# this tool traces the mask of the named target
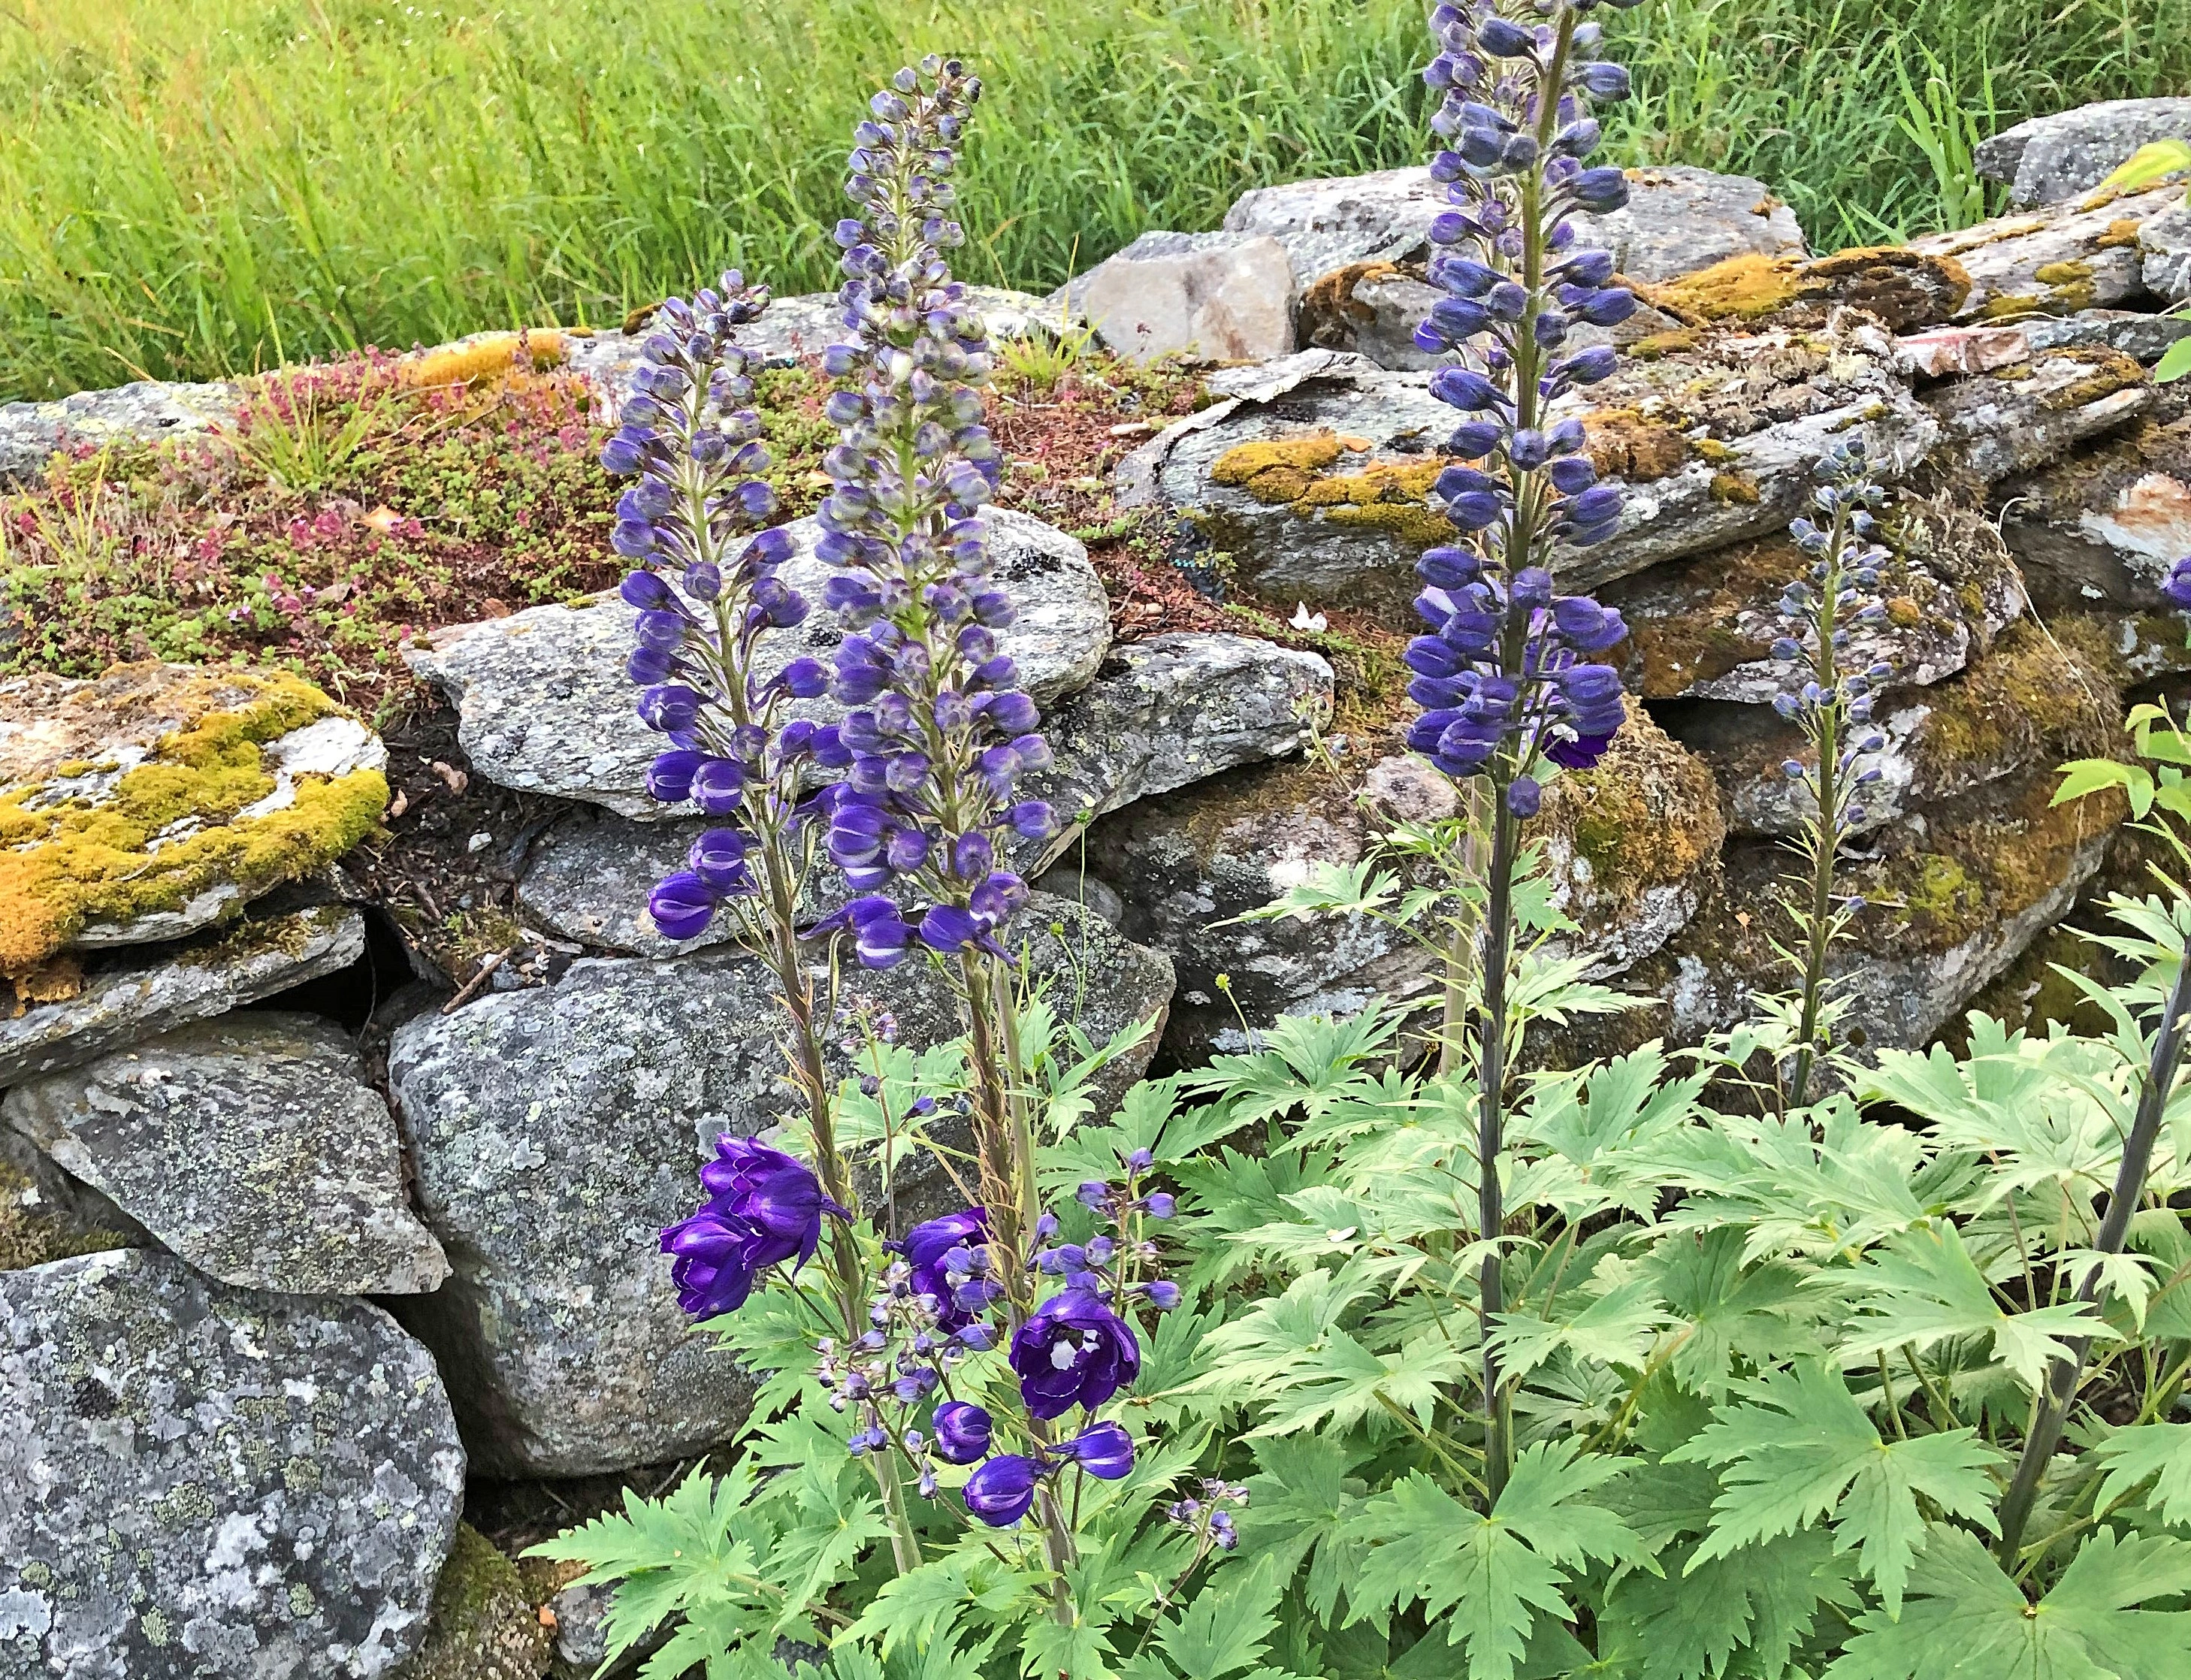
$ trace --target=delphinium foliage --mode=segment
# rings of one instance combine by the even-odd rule
[[[1436,866],[1424,888],[1377,860],[1315,874],[1268,914],[1361,914],[1422,926],[1454,962],[1433,1057],[1415,1059],[1404,1007],[1276,1022],[1244,1052],[1135,1087],[1095,1113],[1088,1054],[1014,967],[1008,925],[1027,894],[1010,863],[1051,827],[1018,779],[1047,756],[1003,645],[1010,615],[983,529],[997,458],[979,419],[987,340],[949,274],[951,172],[975,84],[943,60],[907,71],[879,96],[854,152],[834,451],[821,549],[845,635],[832,669],[770,669],[768,639],[794,620],[743,433],[735,284],[671,315],[611,463],[638,475],[620,542],[652,568],[636,584],[645,715],[671,734],[657,782],[720,817],[717,837],[654,897],[673,937],[729,914],[786,994],[797,1102],[777,1135],[720,1144],[703,1210],[666,1235],[682,1294],[763,1379],[737,1462],[550,1545],[611,1582],[613,1653],[675,1621],[648,1675],[772,1673],[800,1640],[836,1680],[1389,1680],[1601,1675],[1626,1680],[1972,1680],[2190,1676],[2191,1107],[2180,1089],[2191,905],[2169,874],[2098,941],[2132,981],[2077,980],[2108,1031],[2021,1033],[1973,1015],[1966,1053],[1836,1046],[1821,943],[1847,925],[1832,866],[1865,810],[1875,667],[1852,669],[1874,601],[1881,499],[1855,447],[1836,453],[1796,536],[1813,569],[1789,592],[1784,704],[1816,756],[1790,771],[1813,808],[1795,1005],[1687,1055],[1659,1045],[1557,1071],[1521,1066],[1526,1033],[1625,1003],[1538,937],[1562,927],[1522,833],[1554,775],[1593,766],[1623,720],[1612,612],[1556,589],[1563,556],[1609,532],[1619,504],[1591,474],[1575,420],[1628,300],[1573,218],[1618,202],[1619,179],[1589,166],[1592,104],[1621,91],[1583,3],[1481,0],[1436,13],[1446,215],[1437,225],[1435,390],[1463,411],[1437,495],[1456,537],[1426,554],[1414,745],[1474,796],[1475,845],[1457,821],[1404,828],[1389,855]],[[2073,765],[2057,798],[2122,801],[2176,845],[2191,813],[2191,745],[2166,710],[2132,714],[2134,759]],[[918,1050],[852,982],[856,963],[947,990],[963,1036]],[[920,1153],[959,1193],[902,1227],[859,1192]],[[1706,1093],[1748,1044],[1785,1051],[1778,1100],[1717,1113]],[[802,931],[801,891],[825,856],[851,902]],[[790,715],[825,686],[844,712],[834,730]],[[2170,586],[2191,612],[2191,561]]]
[[[1875,816],[1863,802],[1883,773],[1869,760],[1887,744],[1872,716],[1875,687],[1892,675],[1887,662],[1868,660],[1852,669],[1852,641],[1885,619],[1887,607],[1878,594],[1879,570],[1888,552],[1875,538],[1886,492],[1869,480],[1861,438],[1847,441],[1818,464],[1814,506],[1790,527],[1797,548],[1811,561],[1806,576],[1790,580],[1778,606],[1788,630],[1771,648],[1784,673],[1774,710],[1801,728],[1810,758],[1788,760],[1781,767],[1806,806],[1798,844],[1807,868],[1788,900],[1795,940],[1781,949],[1797,980],[1783,1102],[1801,1108],[1809,1097],[1814,1070],[1831,1051],[1833,1024],[1841,1001],[1830,994],[1825,968],[1832,945],[1845,935],[1856,903],[1835,891],[1836,866],[1847,841]]]

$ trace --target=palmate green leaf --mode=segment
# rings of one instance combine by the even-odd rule
[[[1175,1616],[1158,1624],[1153,1637],[1164,1654],[1187,1680],[1220,1680],[1261,1664],[1278,1624],[1274,1611],[1284,1582],[1272,1559],[1266,1558],[1231,1566]]]
[[[1714,1501],[1712,1529],[1687,1566],[1693,1571],[1715,1558],[1831,1519],[1838,1551],[1853,1551],[1892,1613],[1898,1609],[1912,1561],[1926,1543],[1926,1523],[1916,1501],[1921,1495],[1946,1512],[1991,1529],[1996,1484],[1988,1472],[2004,1459],[1967,1429],[1886,1442],[1837,1375],[1807,1362],[1740,1386],[1747,1403],[1719,1409],[1704,1429],[1666,1455],[1670,1462],[1707,1462],[1719,1466],[1722,1489]]]
[[[1801,1273],[1778,1261],[1745,1268],[1742,1261],[1743,1232],[1730,1226],[1701,1233],[1674,1233],[1661,1239],[1644,1261],[1643,1271],[1666,1310],[1682,1326],[1665,1368],[1676,1384],[1693,1392],[1716,1394],[1724,1389],[1738,1352],[1757,1363],[1805,1349],[1812,1340],[1796,1323],[1805,1309]]]
[[[2091,1309],[2074,1301],[2013,1313],[2002,1309],[1955,1228],[1945,1222],[1896,1236],[1852,1277],[1851,1287],[1864,1291],[1858,1315],[1849,1321],[1841,1353],[1849,1364],[1908,1346],[1921,1353],[1945,1338],[1983,1335],[1991,1338],[1994,1357],[2033,1391],[2041,1385],[2047,1365],[2070,1354],[2065,1338],[2106,1333],[2106,1324]]]
[[[1639,1539],[1613,1511],[1584,1501],[1584,1496],[1619,1472],[1618,1459],[1578,1455],[1574,1442],[1534,1444],[1517,1456],[1511,1478],[1488,1515],[1462,1504],[1427,1476],[1415,1472],[1363,1505],[1346,1529],[1347,1536],[1371,1546],[1352,1595],[1350,1619],[1386,1625],[1395,1612],[1419,1600],[1434,1630],[1443,1621],[1448,1644],[1461,1647],[1469,1680],[1512,1680],[1540,1615],[1562,1623],[1574,1618],[1562,1588],[1574,1573],[1590,1561],[1656,1569]]]
[[[2051,1591],[2032,1606],[1977,1539],[1961,1529],[1936,1524],[1920,1558],[1898,1621],[1881,1611],[1865,1612],[1845,1653],[1825,1671],[1824,1680],[2185,1680],[2191,1676],[2191,1612],[2138,1610],[2137,1605],[2191,1591],[2191,1543],[2164,1536],[2119,1538],[2110,1528],[2094,1530]]]
[[[2097,1492],[2094,1507],[2102,1512],[2149,1480],[2153,1484],[2143,1503],[2169,1526],[2191,1526],[2191,1424],[2153,1423],[2118,1429],[2092,1447],[2091,1454],[2108,1466]]]
[[[807,1606],[820,1601],[828,1589],[849,1573],[862,1552],[871,1544],[888,1539],[892,1530],[868,1478],[852,1458],[833,1456],[811,1461],[792,1474],[791,1505],[796,1514],[765,1561],[769,1577],[783,1589],[783,1603],[775,1630],[783,1632],[805,1616]]]
[[[1116,1680],[1115,1653],[1107,1626],[1078,1620],[1067,1626],[1045,1616],[1031,1620],[1023,1630],[1020,1656],[1020,1672],[1029,1680],[1039,1676],[1044,1680]]]
[[[1362,1064],[1386,1051],[1404,1020],[1400,1011],[1374,1005],[1351,1017],[1280,1017],[1263,1035],[1265,1047],[1251,1053],[1214,1057],[1207,1071],[1190,1077],[1186,1089],[1215,1095],[1232,1112],[1236,1125],[1284,1116],[1297,1107],[1312,1125],[1338,1102],[1359,1099],[1374,1090],[1377,1075]]]
[[[1322,1624],[1335,1622],[1340,1599],[1358,1569],[1365,1548],[1345,1535],[1344,1527],[1367,1494],[1366,1484],[1354,1474],[1367,1454],[1335,1433],[1270,1438],[1256,1449],[1261,1470],[1246,1482],[1251,1501],[1238,1519],[1245,1555],[1271,1557],[1281,1583],[1293,1580],[1304,1560],[1310,1562],[1305,1597]]]
[[[1849,1580],[1849,1569],[1824,1531],[1813,1529],[1742,1547],[1687,1571],[1691,1549],[1682,1547],[1665,1558],[1665,1577],[1634,1573],[1621,1577],[1598,1617],[1600,1654],[1635,1680],[1716,1680],[1733,1671],[1750,1680],[1781,1680],[1796,1649],[1814,1629],[1822,1603],[1851,1610],[1860,1602]]]
[[[1577,1310],[1556,1322],[1519,1312],[1500,1316],[1492,1339],[1511,1377],[1520,1379],[1561,1353],[1585,1361],[1630,1369],[1642,1365],[1656,1330],[1667,1320],[1653,1279],[1636,1276],[1593,1299],[1578,1290],[1565,1296]]]

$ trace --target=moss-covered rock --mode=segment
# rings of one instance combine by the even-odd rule
[[[129,1246],[129,1239],[123,1235],[71,1219],[37,1189],[31,1176],[9,1160],[0,1159],[0,1272],[22,1269],[72,1256]]]
[[[460,1524],[433,1593],[428,1628],[424,1641],[399,1674],[399,1680],[539,1680],[549,1669],[555,1640],[515,1564],[469,1524]]]
[[[375,829],[386,804],[385,754],[377,738],[313,686],[291,675],[145,663],[117,667],[94,682],[32,675],[0,683],[0,972],[27,973],[64,949],[174,937],[226,917],[270,887],[300,878],[340,856]]]
[[[1870,312],[1891,330],[1901,333],[1951,318],[1971,290],[1971,277],[1952,256],[1927,255],[1903,247],[1854,248],[1818,259],[1752,253],[1738,255],[1650,292],[1658,306],[1691,323],[1819,327],[1834,308],[1848,306]]]

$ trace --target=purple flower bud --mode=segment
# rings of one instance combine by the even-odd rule
[[[1152,1307],[1159,1313],[1173,1311],[1180,1303],[1181,1293],[1178,1284],[1169,1280],[1159,1279],[1144,1285],[1144,1292]]]
[[[713,919],[716,907],[716,897],[697,873],[680,872],[668,876],[653,888],[648,898],[648,914],[658,931],[667,939],[680,941],[691,938],[704,931]]]
[[[1104,1480],[1118,1480],[1130,1473],[1134,1462],[1134,1446],[1126,1429],[1116,1422],[1096,1423],[1054,1449],[1091,1475]]]
[[[969,1512],[990,1527],[1004,1528],[1017,1523],[1032,1506],[1039,1470],[1033,1460],[1019,1455],[1003,1455],[989,1459],[968,1479],[963,1495]]]
[[[1155,1192],[1146,1197],[1144,1204],[1150,1217],[1164,1222],[1173,1217],[1175,1211],[1175,1200],[1171,1193],[1164,1192]]]
[[[736,811],[743,801],[744,767],[732,759],[706,757],[693,769],[689,795],[704,815],[726,816]]]
[[[1615,167],[1599,167],[1583,170],[1569,183],[1568,191],[1578,207],[1591,214],[1602,214],[1620,208],[1627,203],[1630,191],[1625,173]]]
[[[650,766],[646,777],[646,789],[652,798],[664,803],[680,803],[690,797],[692,776],[704,755],[692,749],[677,749],[658,755]]]
[[[993,1438],[993,1424],[990,1414],[978,1404],[954,1400],[936,1408],[932,1421],[936,1455],[954,1465],[971,1463],[987,1455]]]
[[[1542,790],[1540,784],[1527,775],[1516,777],[1507,789],[1505,799],[1507,808],[1515,817],[1526,819],[1537,814],[1541,804]]]
[[[1477,411],[1504,408],[1508,401],[1503,391],[1484,375],[1470,369],[1451,367],[1440,369],[1433,375],[1430,384],[1431,393],[1437,400],[1465,411]]]
[[[694,690],[682,685],[660,685],[643,690],[635,706],[641,720],[651,729],[674,733],[692,728],[704,698]]]

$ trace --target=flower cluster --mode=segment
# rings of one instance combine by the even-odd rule
[[[1889,556],[1877,540],[1875,510],[1885,504],[1886,491],[1871,480],[1863,444],[1850,439],[1818,462],[1812,516],[1797,517],[1790,527],[1797,546],[1811,561],[1807,577],[1790,581],[1778,606],[1789,630],[1772,644],[1772,658],[1784,667],[1773,709],[1803,729],[1818,758],[1814,765],[1791,758],[1782,765],[1783,774],[1807,789],[1829,844],[1865,824],[1870,814],[1860,802],[1862,789],[1881,780],[1881,772],[1861,762],[1886,746],[1885,737],[1871,728],[1874,689],[1892,675],[1892,666],[1878,661],[1857,672],[1844,669],[1853,629],[1881,623],[1887,609],[1878,593],[1879,567]]]
[[[1216,1478],[1203,1478],[1199,1495],[1172,1502],[1165,1509],[1168,1522],[1195,1536],[1198,1550],[1214,1549],[1228,1552],[1236,1548],[1239,1540],[1232,1512],[1249,1504],[1249,1489]]]
[[[636,612],[628,675],[642,686],[636,706],[642,721],[669,739],[646,773],[649,794],[726,820],[693,840],[685,869],[667,876],[650,895],[649,913],[664,937],[683,940],[703,933],[722,905],[756,892],[753,851],[800,819],[800,784],[807,763],[842,764],[835,731],[802,720],[776,726],[783,703],[824,693],[828,674],[817,659],[800,658],[764,677],[755,656],[763,631],[800,624],[809,604],[776,574],[793,547],[781,528],[743,536],[776,512],[757,414],[750,408],[754,355],[735,343],[734,333],[761,315],[769,294],[730,271],[717,288],[663,304],[601,462],[611,474],[639,479],[619,497],[612,546],[643,567],[625,578],[620,594]]]
[[[821,558],[838,568],[823,596],[848,630],[837,654],[830,692],[850,709],[839,736],[850,770],[833,803],[828,850],[860,896],[839,914],[863,965],[888,967],[917,943],[940,952],[997,948],[996,931],[1025,902],[1027,889],[1001,854],[1010,839],[1041,840],[1056,829],[1048,805],[1014,796],[1020,775],[1051,762],[1033,701],[1016,686],[1017,669],[998,641],[1015,616],[1010,595],[996,583],[981,509],[992,497],[1003,458],[982,422],[982,388],[992,365],[985,325],[943,257],[964,236],[952,216],[954,146],[981,87],[956,61],[930,58],[878,94],[856,134],[847,189],[862,215],[840,222],[842,322],[853,336],[824,354],[830,375],[853,383],[830,397],[826,413],[842,436],[822,462],[833,485],[820,509]],[[903,880],[924,905],[912,911],[879,891]]]
[[[1540,755],[1566,767],[1585,768],[1601,757],[1625,715],[1617,672],[1590,659],[1625,637],[1619,617],[1586,597],[1556,595],[1548,563],[1555,544],[1585,547],[1614,532],[1623,503],[1616,487],[1600,483],[1579,420],[1546,421],[1552,403],[1613,373],[1618,359],[1602,333],[1633,313],[1635,296],[1614,280],[1612,255],[1579,246],[1574,213],[1605,213],[1625,203],[1627,179],[1619,169],[1585,165],[1601,135],[1592,104],[1625,96],[1627,72],[1588,58],[1602,31],[1579,17],[1595,0],[1551,0],[1524,24],[1480,1],[1438,6],[1431,20],[1441,48],[1425,76],[1443,101],[1432,124],[1446,143],[1431,166],[1452,206],[1433,221],[1429,279],[1443,293],[1415,335],[1421,348],[1459,357],[1432,376],[1431,394],[1466,415],[1447,446],[1458,460],[1438,477],[1431,503],[1469,543],[1430,549],[1419,563],[1427,586],[1415,604],[1434,633],[1410,644],[1411,694],[1426,710],[1410,730],[1409,744],[1457,778],[1489,772],[1517,817],[1536,811],[1541,791],[1528,771]]]
[[[775,1148],[726,1133],[717,1141],[717,1158],[702,1168],[702,1181],[709,1198],[697,1213],[661,1233],[661,1250],[675,1256],[671,1273],[684,1312],[702,1319],[735,1311],[745,1303],[760,1272],[788,1261],[794,1270],[814,1255],[825,1213],[850,1219],[851,1214],[828,1198],[815,1174],[804,1163]]]
[[[2182,611],[2191,612],[2191,555],[2176,561],[2162,587],[2162,592],[2171,604]]]

